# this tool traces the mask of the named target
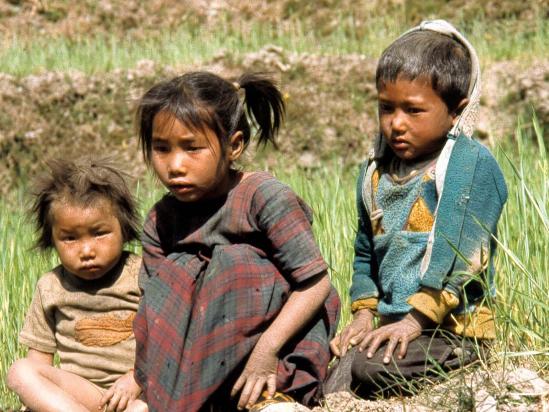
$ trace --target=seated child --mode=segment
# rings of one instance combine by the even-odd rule
[[[120,411],[141,392],[133,377],[133,367],[135,355],[135,339],[131,328],[139,302],[138,276],[141,258],[123,250],[124,243],[134,240],[138,234],[138,217],[134,200],[121,172],[107,160],[86,158],[77,161],[67,160],[52,160],[47,163],[48,170],[36,184],[32,209],[38,232],[37,246],[42,249],[54,248],[62,264],[40,277],[19,340],[29,348],[27,356],[16,361],[9,370],[7,384],[32,411]],[[59,368],[53,366],[54,353],[59,354]]]
[[[330,342],[335,355],[342,358],[332,371],[324,389],[328,392],[352,388],[362,395],[396,393],[404,393],[422,377],[458,367],[475,359],[478,339],[493,339],[495,335],[493,315],[487,300],[494,295],[494,276],[492,262],[495,246],[493,235],[508,193],[498,164],[487,149],[470,138],[479,106],[480,72],[476,52],[466,39],[448,22],[437,20],[425,22],[401,36],[384,51],[377,66],[376,83],[378,94],[380,134],[371,157],[362,168],[358,181],[357,200],[359,220],[355,248],[354,270],[351,291],[353,322]],[[373,326],[376,314],[379,318],[378,327]]]
[[[191,72],[153,86],[142,98],[137,113],[140,140],[145,158],[160,181],[170,191],[150,210],[144,226],[142,284],[143,296],[134,325],[137,343],[135,376],[143,390],[142,400],[132,402],[131,410],[180,411],[228,411],[247,407],[255,411],[277,401],[311,403],[325,377],[330,356],[329,342],[335,332],[340,301],[327,275],[327,266],[313,238],[311,210],[291,189],[266,172],[244,172],[235,168],[234,163],[241,156],[252,135],[249,119],[254,121],[259,142],[273,141],[283,117],[284,107],[281,93],[268,77],[256,74],[244,74],[235,84],[209,72]]]

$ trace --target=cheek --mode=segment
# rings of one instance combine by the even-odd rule
[[[161,176],[164,174],[165,166],[164,162],[157,156],[152,155],[151,160],[151,166],[155,174]]]

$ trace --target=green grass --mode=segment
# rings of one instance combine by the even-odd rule
[[[543,143],[543,132],[534,120],[534,128],[517,128],[515,139],[510,139],[494,151],[504,172],[509,190],[509,199],[499,225],[498,242],[500,246],[496,259],[498,295],[497,313],[498,325],[498,351],[504,355],[505,362],[531,363],[543,374],[547,374],[549,355],[549,306],[547,302],[549,263],[549,222],[547,214],[549,191],[547,178],[549,174],[549,157]],[[13,360],[24,355],[24,349],[17,344],[17,334],[20,329],[38,277],[57,263],[54,255],[43,255],[30,250],[33,239],[32,225],[22,213],[25,208],[26,191],[22,189],[11,195],[9,204],[5,198],[0,201],[0,346],[4,349],[0,354],[0,409],[14,407],[18,404],[16,397],[5,388],[5,374]],[[292,187],[313,207],[315,219],[314,229],[322,252],[329,264],[333,281],[343,299],[342,327],[350,318],[347,293],[351,277],[355,223],[356,219],[354,190],[357,168],[349,169],[335,162],[318,169],[306,172],[278,167],[272,172]],[[152,189],[154,182],[149,178],[140,183],[137,190],[144,213],[161,193],[158,188]]]
[[[117,68],[133,68],[139,60],[150,59],[161,65],[186,65],[210,60],[222,50],[238,57],[244,53],[257,50],[269,44],[277,45],[289,52],[332,54],[360,53],[376,59],[385,47],[410,25],[396,16],[372,16],[358,27],[356,21],[348,17],[341,17],[335,29],[326,35],[313,25],[291,20],[282,25],[250,24],[244,27],[232,22],[216,25],[214,29],[184,25],[173,32],[158,31],[137,39],[100,35],[71,39],[30,34],[23,38],[5,36],[0,41],[0,72],[21,76],[48,70],[64,71],[77,70],[87,73],[105,72]],[[532,24],[525,26],[513,21],[490,22],[480,19],[458,26],[476,47],[483,63],[499,60],[516,60],[528,62],[535,56],[546,56],[549,51],[549,21],[541,18]]]

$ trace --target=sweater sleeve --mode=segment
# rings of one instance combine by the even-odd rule
[[[354,258],[352,282],[350,293],[352,302],[364,301],[365,303],[368,298],[368,308],[373,310],[371,298],[375,298],[376,306],[379,295],[377,284],[377,266],[373,252],[373,236],[371,224],[363,199],[362,189],[368,164],[365,162],[362,166],[359,175],[357,185],[356,197],[358,220],[357,230],[354,247],[355,254]],[[357,304],[356,307],[362,306]]]
[[[496,244],[493,238],[497,232],[497,224],[507,197],[507,190],[503,176],[496,161],[486,148],[482,147],[479,154],[479,160],[474,177],[467,209],[465,213],[456,259],[452,272],[447,281],[446,289],[456,294],[460,294],[465,287],[465,292],[474,292],[473,288],[482,288],[481,281],[487,281],[491,285],[493,281],[492,262]],[[482,280],[477,275],[488,270],[490,278]]]
[[[266,237],[271,247],[272,259],[291,283],[297,285],[326,272],[328,267],[321,254],[313,234],[312,227],[313,213],[309,206],[288,187],[275,179],[271,179],[259,185],[254,195],[252,208],[259,227]]]
[[[437,323],[441,323],[448,313],[460,305],[464,306],[482,299],[488,292],[493,294],[493,269],[492,260],[495,249],[495,243],[491,236],[496,234],[497,224],[507,197],[507,191],[503,176],[496,161],[486,148],[481,146],[468,195],[459,198],[459,202],[467,201],[463,216],[463,221],[457,236],[448,233],[449,228],[436,228],[437,232],[445,239],[454,257],[451,268],[444,272],[440,270],[437,282],[432,270],[429,278],[422,281],[422,289],[408,299],[408,303],[417,310]],[[456,244],[448,239],[460,239]]]

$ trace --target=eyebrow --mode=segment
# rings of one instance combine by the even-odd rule
[[[194,134],[190,133],[189,134],[177,136],[180,138],[186,140],[191,140],[196,138],[196,136]],[[155,134],[153,135],[152,136],[152,140],[166,140],[167,138],[166,136],[160,135]]]
[[[406,104],[421,104],[425,103],[425,99],[422,99],[420,96],[419,98],[412,96],[408,96],[400,101]],[[394,100],[387,98],[386,98],[379,96],[378,98],[378,102],[389,103],[395,102],[394,101]]]

